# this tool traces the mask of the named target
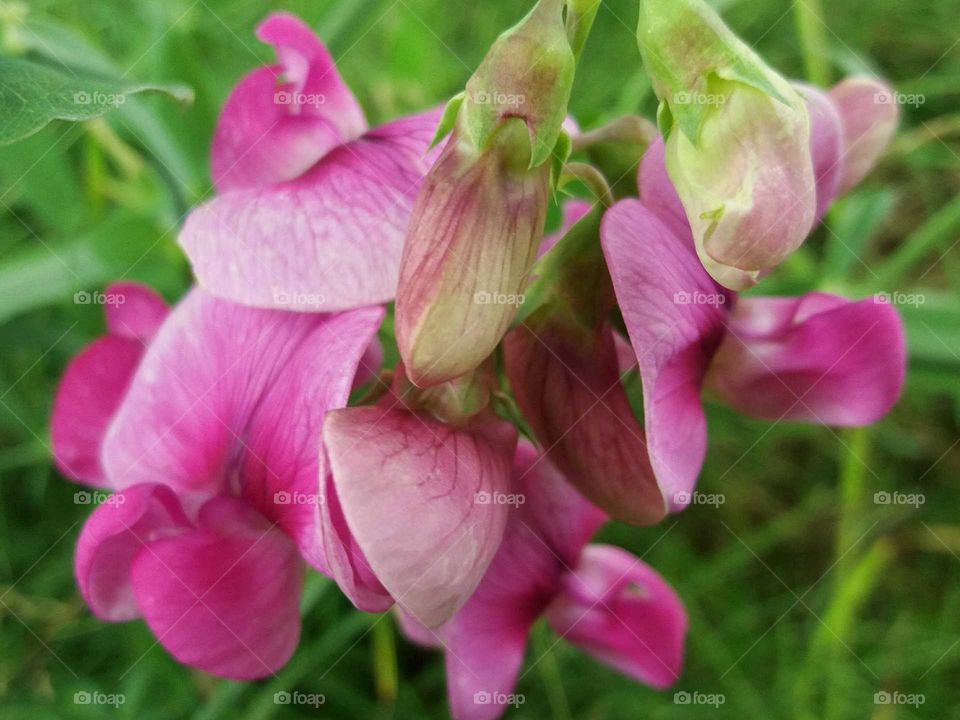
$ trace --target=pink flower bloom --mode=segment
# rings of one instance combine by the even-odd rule
[[[505,712],[505,701],[516,685],[530,628],[542,616],[559,634],[617,670],[660,689],[676,681],[681,667],[687,620],[682,604],[672,588],[651,568],[621,548],[586,544],[605,519],[604,514],[584,500],[544,458],[538,457],[531,445],[523,442],[518,449],[513,468],[517,497],[501,546],[472,599],[445,625],[434,633],[401,614],[402,626],[413,641],[446,649],[447,685],[454,720],[493,720]]]
[[[179,237],[202,288],[228,299],[254,306],[329,312],[385,302],[395,295],[405,231],[421,180],[432,162],[427,150],[440,114],[438,110],[404,117],[368,131],[360,106],[341,79],[326,48],[304,23],[290,14],[275,13],[258,27],[258,37],[276,48],[279,63],[252,71],[233,90],[221,114],[213,143],[212,168],[219,196],[192,211]]]
[[[110,336],[95,341],[70,364],[58,394],[53,418],[55,454],[66,467],[79,460],[74,477],[94,481],[117,492],[94,510],[79,538],[75,569],[81,592],[96,616],[116,622],[142,616],[166,649],[181,662],[227,677],[246,679],[270,674],[286,662],[298,642],[302,557],[322,571],[327,571],[322,543],[318,492],[321,426],[326,410],[344,406],[361,359],[373,339],[383,315],[382,308],[367,308],[337,315],[310,315],[247,308],[217,299],[198,289],[188,294],[157,329],[162,306],[150,290],[130,285],[113,287],[110,293],[124,292],[128,302],[108,309]],[[89,424],[85,436],[63,430]],[[118,341],[136,337],[137,347]],[[90,402],[77,390],[86,387]]]
[[[323,427],[325,454],[322,513],[324,540],[330,574],[359,609],[382,612],[395,602],[426,626],[435,627],[445,622],[466,602],[484,574],[499,545],[507,517],[507,506],[487,500],[510,493],[510,466],[517,440],[515,428],[484,410],[459,425],[445,421],[413,406],[410,399],[396,387],[375,406],[353,407],[329,412]]]

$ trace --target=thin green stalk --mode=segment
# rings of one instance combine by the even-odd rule
[[[373,625],[372,634],[373,664],[373,671],[377,696],[381,704],[391,704],[396,701],[398,693],[398,668],[395,632],[392,619],[388,614]]]
[[[806,77],[811,83],[823,87],[829,86],[831,79],[831,71],[829,57],[829,51],[820,0],[795,0],[793,5],[796,24],[804,60]]]

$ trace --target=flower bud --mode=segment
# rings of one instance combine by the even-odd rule
[[[402,257],[396,316],[397,342],[410,379],[421,388],[447,381],[476,368],[494,349],[507,330],[517,308],[543,232],[551,173],[548,164],[529,170],[530,149],[523,123],[513,118],[501,124],[484,152],[478,152],[455,130],[425,180],[415,206]]]
[[[638,36],[641,53],[661,103],[658,119],[666,142],[666,165],[689,220],[701,261],[716,281],[736,290],[752,286],[762,272],[778,265],[802,244],[813,224],[816,204],[816,187],[810,149],[810,120],[803,99],[791,85],[770,68],[725,26],[719,16],[701,0],[642,0]]]

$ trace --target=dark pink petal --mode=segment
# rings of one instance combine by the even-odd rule
[[[315,312],[330,312],[390,301],[396,292],[403,239],[421,180],[432,161],[426,153],[439,115],[436,110],[396,120],[328,153],[307,172],[293,180],[261,188],[230,191],[196,208],[188,218],[179,237],[201,286],[216,295],[248,305]]]
[[[260,24],[257,33],[260,39],[275,46],[280,64],[254,70],[242,79],[231,93],[219,118],[214,137],[211,164],[215,184],[219,192],[247,187],[258,187],[295,178],[307,170],[328,152],[340,144],[358,137],[367,129],[362,110],[342,80],[328,51],[304,23],[290,14],[276,12]]]
[[[794,83],[795,87],[805,99],[811,122],[811,147],[817,195],[816,218],[820,220],[839,191],[844,166],[843,159],[843,126],[839,112],[827,94],[816,87],[802,83]]]
[[[742,412],[763,418],[804,420],[839,426],[857,426],[872,423],[888,411],[899,396],[905,374],[906,354],[903,324],[896,310],[880,297],[854,301],[823,293],[811,293],[799,298],[741,297],[729,322],[729,330],[710,368],[709,383],[725,401]]]
[[[500,542],[507,515],[507,506],[482,499],[510,493],[510,466],[517,440],[514,428],[496,420],[459,429],[406,410],[377,407],[360,407],[328,412],[324,426],[324,440],[330,460],[336,491],[346,522],[375,575],[400,606],[428,627],[436,627],[448,620],[469,597],[486,570]]]
[[[678,679],[682,663],[687,621],[682,603],[670,585],[648,565],[624,550],[607,545],[592,545],[587,547],[578,566],[563,578],[563,590],[547,611],[547,619],[556,632],[618,670],[657,688],[669,686]]]
[[[843,125],[844,145],[842,177],[839,189],[839,193],[846,193],[860,182],[873,168],[893,138],[899,122],[900,109],[896,93],[884,82],[876,78],[860,76],[843,79],[829,91],[829,97],[837,108]]]
[[[138,340],[145,344],[152,338],[169,313],[169,307],[160,295],[148,286],[133,282],[115,282],[108,287],[105,294],[106,298],[105,313],[108,331],[111,335]]]
[[[67,477],[89,484],[103,486],[110,484],[101,463],[101,448],[110,423],[126,394],[127,389],[144,351],[141,341],[115,336],[106,336],[93,341],[70,361],[61,379],[54,399],[51,424],[52,449],[57,468]]]
[[[132,580],[137,602],[146,621],[166,649],[180,662],[226,677],[237,679],[252,679],[272,674],[290,658],[298,642],[300,625],[298,608],[303,572],[296,548],[286,535],[239,499],[223,497],[214,499],[202,508],[198,529],[177,537],[155,540],[137,552],[132,568]]]
[[[606,213],[601,228],[602,244],[626,327],[637,356],[643,388],[646,437],[650,460],[665,498],[676,509],[682,507],[696,480],[706,451],[706,425],[700,398],[701,384],[709,362],[723,334],[728,296],[705,272],[689,240],[679,240],[657,216],[636,200],[622,200]]]
[[[86,522],[78,540],[75,562],[75,572],[80,592],[95,615],[106,621],[124,621],[140,616],[130,577],[131,564],[136,554],[148,544],[159,538],[176,536],[193,528],[185,515],[175,494],[166,486],[155,484],[143,484],[134,486],[113,495],[95,509]]]

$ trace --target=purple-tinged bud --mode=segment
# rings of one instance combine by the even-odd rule
[[[792,85],[770,68],[724,25],[717,13],[700,0],[642,0],[638,36],[641,53],[661,102],[658,120],[666,142],[666,167],[684,206],[702,263],[715,280],[737,291],[754,285],[761,273],[780,264],[803,243],[813,224],[816,204],[816,187],[810,149],[810,120],[803,100]]]
[[[878,79],[864,76],[855,76],[842,80],[829,91],[829,97],[838,110],[842,121],[844,144],[840,193],[846,193],[861,181],[872,169],[890,142],[896,131],[900,114],[898,96],[890,87]]]

